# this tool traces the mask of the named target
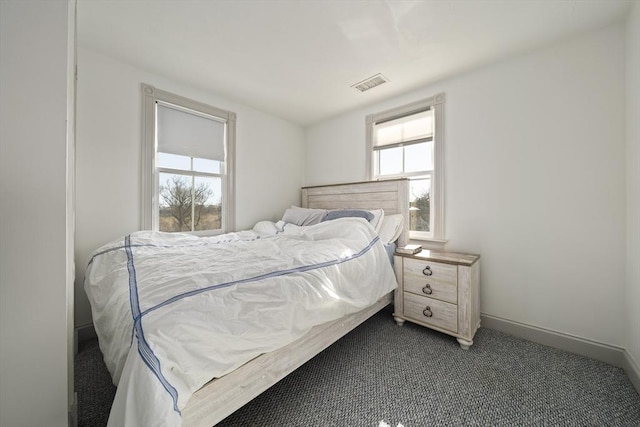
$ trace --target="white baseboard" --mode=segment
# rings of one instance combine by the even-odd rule
[[[638,366],[625,348],[600,343],[595,341],[521,323],[481,313],[481,325],[486,328],[493,329],[530,341],[545,345],[605,362],[624,369],[635,388],[640,395],[640,370]]]

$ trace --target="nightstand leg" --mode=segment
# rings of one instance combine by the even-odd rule
[[[471,341],[460,338],[457,338],[458,343],[459,342],[461,349],[466,350],[468,350],[473,343],[472,339]]]
[[[405,320],[398,317],[395,317],[394,315],[394,319],[398,326],[403,326],[403,325],[405,321]]]

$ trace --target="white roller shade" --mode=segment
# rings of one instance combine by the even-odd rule
[[[384,147],[397,146],[409,143],[416,143],[433,139],[433,109],[413,114],[396,119],[374,124],[374,149],[379,149]]]
[[[157,102],[157,130],[158,152],[174,154],[205,159],[224,161],[225,157],[225,123],[217,120],[174,108]]]

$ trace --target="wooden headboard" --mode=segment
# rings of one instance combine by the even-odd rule
[[[375,181],[306,187],[302,187],[302,207],[308,208],[329,209],[384,209],[385,215],[402,214],[404,219],[404,227],[398,243],[402,247],[409,242],[408,226],[409,222],[409,179],[396,179],[395,180]]]

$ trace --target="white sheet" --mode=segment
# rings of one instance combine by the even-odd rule
[[[300,337],[313,326],[336,319],[370,305],[397,286],[383,246],[372,227],[362,218],[345,218],[308,227],[283,226],[263,224],[261,232],[247,231],[209,238],[153,232],[138,232],[100,248],[92,255],[86,274],[85,289],[91,303],[94,322],[106,364],[118,388],[109,421],[109,426],[177,426],[181,424],[180,413],[193,393],[212,378],[222,376],[262,353],[282,347]]]

